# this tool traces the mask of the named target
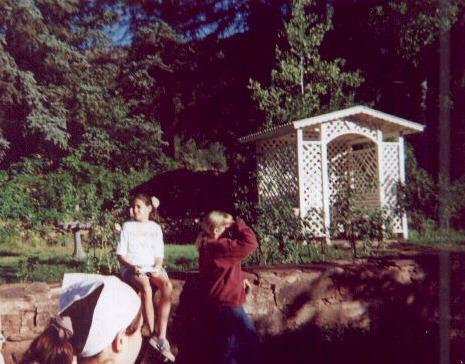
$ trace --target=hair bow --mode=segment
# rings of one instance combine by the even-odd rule
[[[153,207],[158,208],[160,206],[160,202],[158,198],[154,196],[151,197],[151,202],[153,206]]]

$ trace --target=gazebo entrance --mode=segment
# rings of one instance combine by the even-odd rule
[[[328,143],[328,163],[329,195],[330,205],[329,210],[331,222],[337,219],[336,210],[332,208],[341,197],[341,193],[345,198],[349,189],[354,198],[351,202],[360,208],[365,208],[372,211],[381,208],[379,179],[378,148],[376,143],[367,138],[359,135],[349,134],[338,138]]]
[[[404,151],[404,135],[423,131],[425,126],[362,106],[356,106],[350,108],[297,121],[247,136],[240,139],[242,143],[255,142],[257,149],[258,169],[257,173],[259,198],[260,202],[266,204],[277,204],[284,200],[291,202],[299,211],[300,217],[310,223],[313,236],[329,239],[331,222],[335,217],[332,207],[341,193],[341,186],[351,186],[355,196],[355,203],[373,210],[381,208],[391,215],[394,232],[408,236],[407,215],[398,213],[397,204],[397,184],[405,182]]]

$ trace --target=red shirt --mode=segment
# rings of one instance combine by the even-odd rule
[[[216,240],[211,238],[207,238],[199,249],[199,267],[202,279],[206,289],[208,298],[210,302],[224,306],[233,307],[237,307],[242,306],[245,301],[245,293],[243,282],[245,276],[241,268],[241,261],[256,250],[258,246],[257,240],[253,231],[242,222],[236,222],[235,226],[231,227],[232,238],[222,236]]]

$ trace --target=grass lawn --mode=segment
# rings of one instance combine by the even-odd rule
[[[76,259],[72,257],[73,247],[49,246],[41,248],[35,247],[21,246],[13,247],[0,244],[0,284],[8,283],[37,281],[52,282],[61,282],[64,272],[95,272],[95,261],[106,266],[111,265],[110,271],[117,271],[117,264],[111,251],[100,249],[96,250],[95,255],[92,248],[89,253],[89,259]],[[197,269],[197,251],[193,245],[166,245],[165,250],[165,265],[168,271],[184,271]]]
[[[8,283],[37,281],[52,282],[60,282],[65,272],[113,273],[118,271],[118,264],[112,247],[95,249],[91,247],[88,252],[89,258],[79,260],[72,257],[73,249],[72,237],[68,236],[55,237],[54,242],[50,243],[34,234],[22,231],[18,233],[5,235],[0,234],[0,284]],[[168,272],[176,272],[194,270],[198,268],[198,253],[194,245],[166,244],[165,249],[165,266]],[[411,231],[409,242],[436,248],[459,250],[465,249],[465,232],[452,232],[446,235],[437,232],[419,235],[416,231]],[[301,263],[352,257],[349,249],[339,249],[329,246],[326,256],[322,256],[320,245],[301,246],[293,252],[290,262]],[[270,258],[265,262],[269,265],[282,262],[274,261],[273,252],[268,252]],[[368,256],[373,253],[359,251],[360,256]],[[247,262],[252,265],[257,263],[252,256]]]
[[[89,258],[80,260],[72,257],[73,249],[72,243],[50,245],[45,243],[38,243],[31,245],[25,243],[13,245],[0,242],[0,284],[7,283],[39,281],[50,282],[59,282],[65,272],[102,272],[103,265],[103,273],[118,272],[118,264],[111,249],[96,249],[90,248],[88,252]],[[178,272],[198,269],[198,253],[194,245],[166,244],[165,249],[165,266],[168,272]],[[302,246],[299,250],[299,255],[302,263],[323,259],[327,260],[349,256],[345,253],[329,247],[327,256],[322,258],[319,246]],[[267,264],[274,264],[272,258]]]
[[[165,247],[165,255],[164,264],[168,272],[172,271],[174,272],[194,270],[198,269],[198,254],[197,250],[193,244],[184,245],[170,244],[166,244]]]
[[[421,233],[414,230],[410,230],[408,242],[431,246],[440,247],[446,246],[458,249],[463,249],[465,242],[465,231],[461,231],[451,230],[447,232],[442,232],[438,230],[433,230],[425,231]]]
[[[87,271],[87,265],[86,261],[78,260],[72,258],[72,251],[68,254],[50,249],[46,251],[38,251],[35,249],[25,249],[20,252],[12,250],[7,247],[0,246],[0,284],[7,283],[34,281],[57,282],[61,281],[64,272],[78,272]]]

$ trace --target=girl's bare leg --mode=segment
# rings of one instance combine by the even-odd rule
[[[141,295],[142,306],[142,310],[143,316],[145,321],[149,327],[150,332],[151,336],[154,332],[155,324],[155,320],[154,309],[152,299],[152,289],[149,278],[145,275],[134,275],[132,279],[132,283],[134,284]]]
[[[171,306],[171,296],[173,288],[171,283],[168,277],[163,274],[158,275],[152,275],[150,278],[150,282],[156,286],[160,291],[160,301],[158,307],[157,314],[157,331],[159,339],[166,339],[166,335],[167,327]]]

